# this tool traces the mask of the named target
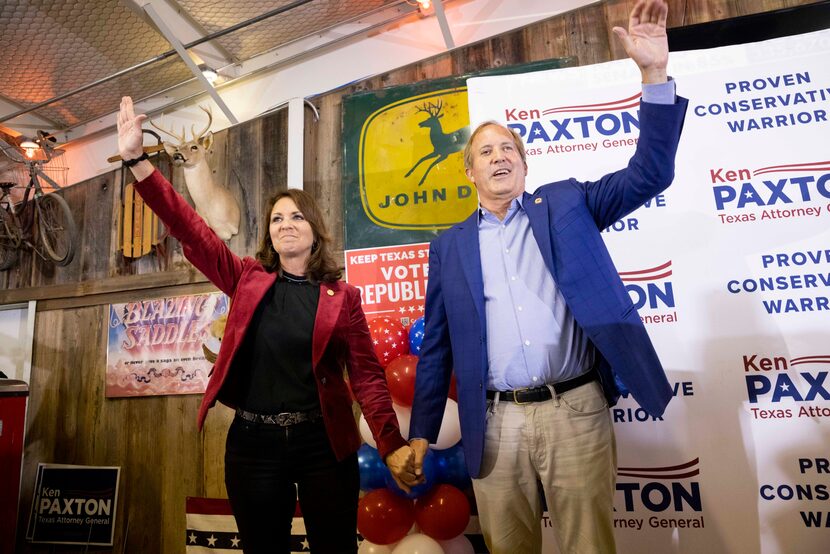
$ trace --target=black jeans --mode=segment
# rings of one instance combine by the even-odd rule
[[[338,462],[330,446],[323,421],[305,422],[286,427],[245,421],[237,417],[233,421],[227,437],[225,459],[225,481],[232,510],[236,519],[244,552],[250,554],[291,552],[291,528],[297,497],[302,511],[311,552],[322,554],[357,553],[356,525],[359,488],[359,471],[356,453]]]

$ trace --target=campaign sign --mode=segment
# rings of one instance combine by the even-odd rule
[[[363,311],[369,317],[382,315],[399,319],[405,325],[423,315],[428,269],[429,243],[350,250],[345,251],[347,281],[361,290]]]
[[[27,529],[27,539],[37,543],[73,544],[112,546],[116,511],[120,467],[105,467],[46,464],[41,463],[38,467],[37,477],[33,497],[32,511]]]

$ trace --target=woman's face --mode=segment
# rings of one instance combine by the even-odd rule
[[[283,197],[277,201],[272,209],[270,219],[270,236],[275,250],[282,260],[294,258],[302,260],[305,265],[311,253],[314,237],[312,228],[294,202],[290,197]]]

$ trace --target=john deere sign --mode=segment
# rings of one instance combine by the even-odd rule
[[[411,97],[379,109],[368,118],[361,133],[359,160],[360,193],[363,210],[372,222],[384,228],[407,230],[430,230],[446,228],[470,213],[476,205],[476,199],[464,175],[462,152],[469,134],[466,87],[461,87]]]
[[[345,242],[346,249],[429,241],[441,231],[469,216],[477,205],[477,194],[464,175],[463,150],[470,133],[466,81],[472,74],[351,95],[345,98],[343,107]],[[513,73],[569,66],[568,59],[548,61],[475,74]]]

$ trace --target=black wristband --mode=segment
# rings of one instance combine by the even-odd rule
[[[149,159],[149,156],[147,152],[143,152],[142,155],[134,159],[128,160],[122,160],[123,165],[127,167],[131,167],[137,164],[141,161]]]

